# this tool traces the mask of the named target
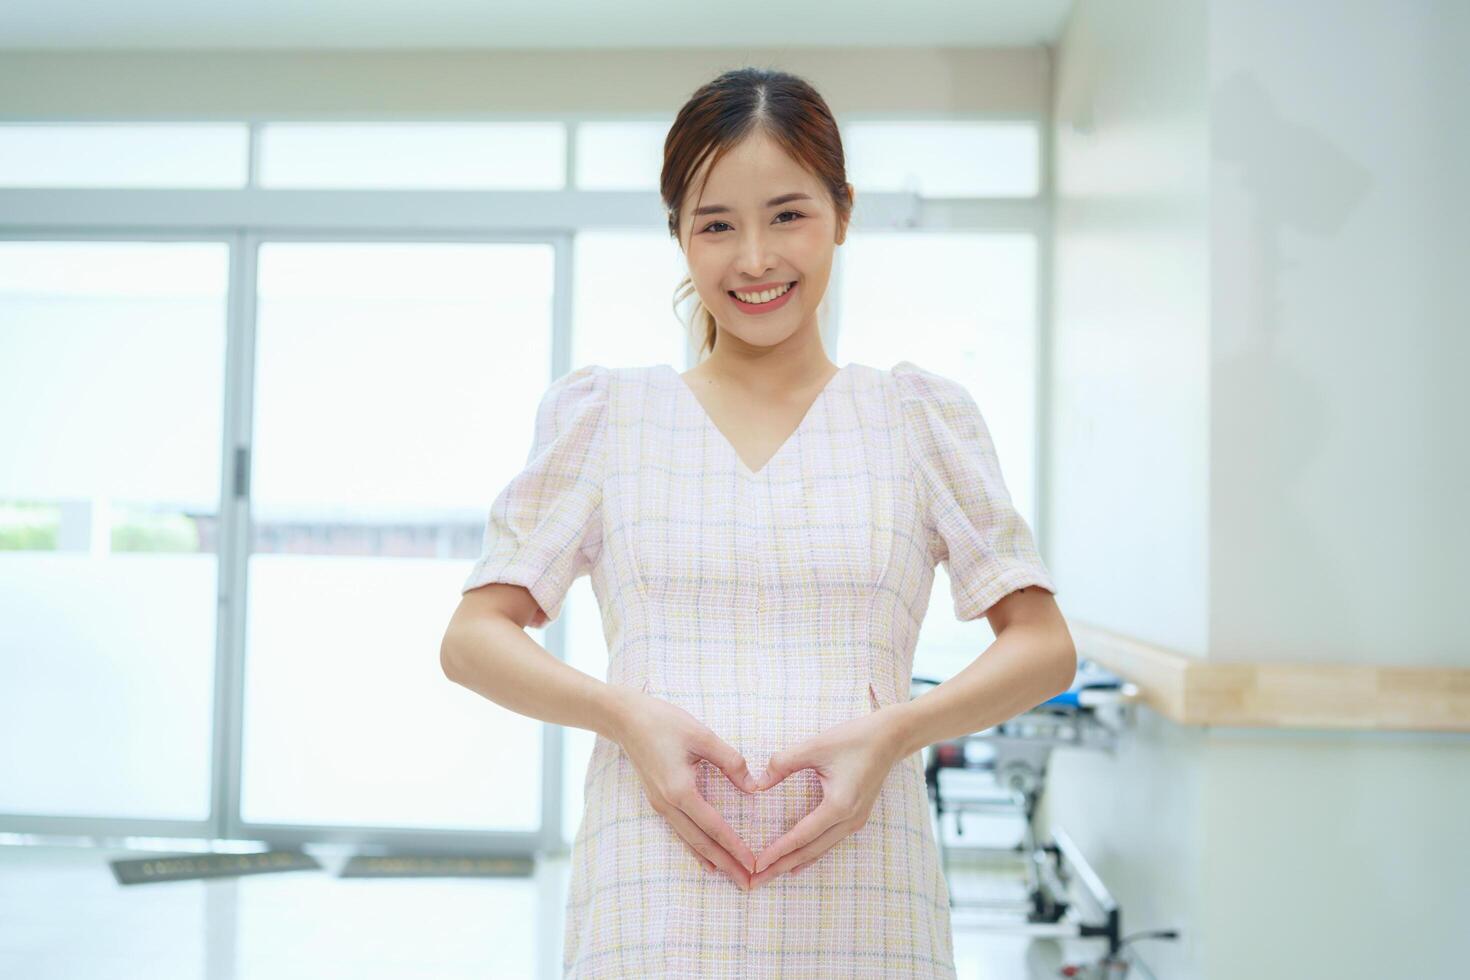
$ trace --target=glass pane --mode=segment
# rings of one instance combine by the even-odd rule
[[[541,820],[541,725],[444,679],[438,645],[470,565],[479,554],[487,511],[496,493],[523,467],[531,443],[536,405],[550,379],[553,249],[545,244],[271,243],[260,248],[259,291],[242,813],[249,822],[362,824],[535,831]]]
[[[242,123],[126,124],[96,123],[0,124],[0,187],[235,188],[245,187],[248,176],[248,128]]]
[[[672,307],[673,291],[688,268],[676,243],[662,230],[601,230],[578,233],[575,243],[573,365],[596,363],[606,366],[628,366],[664,363],[683,369],[686,362],[684,331]],[[566,662],[600,680],[606,680],[608,657],[599,610],[588,579],[575,582],[566,601]],[[563,834],[570,843],[583,816],[584,784],[596,733],[568,726],[563,735]]]
[[[1040,134],[1037,122],[970,121],[887,121],[846,123],[842,128],[849,178],[857,190],[912,192],[928,197],[958,197],[981,196],[1028,197],[1040,193]]]
[[[229,249],[223,242],[0,242],[0,462],[0,739],[0,813],[201,820],[208,817],[216,622],[218,515]]]
[[[1034,235],[1016,233],[853,232],[841,248],[839,362],[856,361],[885,369],[903,359],[963,383],[975,398],[993,438],[1007,488],[1017,508],[1035,532],[1036,490],[1034,457],[1037,437],[1037,242]],[[986,621],[956,622],[948,577],[943,565],[936,567],[934,588],[916,654],[915,675],[947,679],[975,658],[993,638]],[[919,283],[921,287],[895,292],[888,285],[895,281]]]
[[[563,189],[566,183],[566,126],[556,122],[438,124],[409,122],[374,124],[326,123],[271,123],[262,127],[260,139],[260,184],[265,187],[288,188],[507,189]]]
[[[665,230],[638,230],[583,231],[576,236],[574,253],[575,279],[573,286],[573,363],[621,366],[667,363],[683,368],[686,358],[686,332],[673,307],[674,292],[688,268],[681,250]]]
[[[607,643],[603,632],[600,611],[588,577],[577,579],[569,592],[565,607],[568,624],[565,638],[566,660],[570,665],[599,680],[606,681],[608,665]],[[585,803],[585,785],[596,733],[588,729],[567,726],[563,735],[563,809],[562,832],[568,844],[572,841],[581,822]]]
[[[658,190],[665,140],[673,120],[654,122],[584,122],[577,125],[576,186],[581,189],[610,190]]]

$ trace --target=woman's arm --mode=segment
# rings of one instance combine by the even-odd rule
[[[889,706],[883,712],[890,724],[896,757],[901,759],[932,744],[988,729],[1068,689],[1075,677],[1077,662],[1073,639],[1050,591],[1034,586],[1015,591],[995,603],[986,614],[996,637],[993,644],[962,671],[916,699]]]
[[[710,762],[743,791],[752,792],[755,783],[741,754],[693,716],[678,707],[627,685],[605,683],[561,661],[529,637],[523,628],[532,621],[544,621],[544,615],[526,587],[493,582],[465,592],[441,643],[441,668],[451,680],[512,711],[550,723],[589,729],[620,745],[636,772],[652,807],[709,871],[723,870],[741,889],[748,889],[755,855],[719,812],[700,793],[694,772],[702,760]]]
[[[465,592],[441,640],[441,666],[447,678],[514,712],[551,723],[588,729],[618,742],[631,692],[593,677],[553,656],[524,631],[539,610],[528,589],[496,582]]]
[[[1070,634],[1050,592],[1036,586],[1013,591],[986,611],[997,641],[964,671],[919,698],[857,716],[770,756],[765,774],[756,784],[757,791],[768,790],[799,770],[814,769],[821,783],[823,798],[819,805],[757,856],[750,887],[755,888],[788,871],[795,873],[818,859],[844,837],[865,826],[890,771],[901,760],[929,744],[989,728],[1065,690],[1075,677],[1076,657]]]

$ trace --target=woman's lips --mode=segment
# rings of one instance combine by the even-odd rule
[[[764,304],[758,304],[748,303],[735,296],[733,291],[728,291],[728,294],[737,308],[744,312],[755,314],[764,314],[775,310],[784,305],[795,292],[798,285],[794,282],[789,284],[789,288],[780,296]]]

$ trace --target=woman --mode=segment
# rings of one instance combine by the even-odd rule
[[[817,312],[852,210],[838,129],[824,101],[806,82],[785,73],[743,68],[710,81],[681,109],[666,140],[662,193],[697,296],[706,360],[682,376],[669,366],[579,368],[552,383],[541,400],[528,465],[492,503],[483,549],[443,643],[445,673],[501,705],[533,717],[598,733],[585,781],[585,814],[574,842],[564,941],[566,977],[954,977],[948,892],[939,865],[919,751],[928,744],[993,726],[1068,687],[1075,673],[1075,650],[1028,528],[1011,504],[978,406],[960,384],[904,360],[888,370],[830,363],[820,343]],[[997,643],[960,674],[917,699],[907,698],[912,657],[937,562],[947,563],[958,618],[989,617]],[[556,619],[570,583],[590,573],[611,655],[606,684],[557,661],[523,632]]]

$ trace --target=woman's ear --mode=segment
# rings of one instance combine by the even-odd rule
[[[839,216],[837,232],[835,240],[835,244],[840,245],[844,242],[851,213],[851,208],[850,206],[846,217]],[[855,187],[850,183],[845,184],[850,204],[855,201]]]

